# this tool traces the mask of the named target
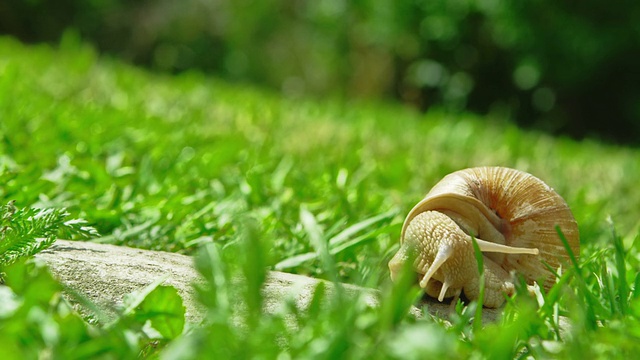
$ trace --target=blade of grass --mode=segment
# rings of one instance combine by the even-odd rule
[[[591,330],[595,329],[597,326],[596,318],[594,310],[594,306],[592,298],[592,294],[587,287],[586,282],[584,278],[580,267],[578,263],[577,259],[566,238],[557,224],[555,228],[560,238],[563,245],[569,256],[572,265],[575,271],[576,276],[578,280],[580,290],[585,298],[586,304],[585,309],[587,317],[587,324]]]
[[[280,271],[296,267],[307,261],[309,261],[317,258],[318,254],[314,252],[306,253],[290,257],[283,260],[274,265],[274,269]]]
[[[634,282],[634,286],[632,296],[633,299],[640,297],[640,273],[638,273],[635,278]]]
[[[626,265],[625,261],[626,257],[626,252],[621,237],[617,233],[612,219],[610,216],[607,220],[611,229],[611,235],[613,240],[615,251],[615,262],[618,275],[617,282],[617,293],[618,307],[622,316],[627,313],[627,304],[629,293],[628,285],[626,279]]]
[[[485,289],[484,270],[483,255],[475,238],[476,237],[471,236],[473,246],[478,268],[479,274],[479,294],[477,302],[477,306],[475,310],[475,314],[473,327],[475,332],[481,331],[482,327],[482,312],[484,295]]]
[[[557,339],[561,339],[561,334],[558,317],[558,301],[562,291],[570,279],[572,278],[574,269],[570,269],[561,275],[556,275],[557,281],[555,285],[545,294],[542,290],[541,293],[544,299],[544,304],[538,312],[542,318],[547,318],[552,327]]]
[[[262,237],[258,222],[254,219],[249,217],[239,219],[240,255],[243,276],[246,283],[245,302],[247,305],[249,312],[247,319],[251,327],[258,326],[256,322],[259,318],[263,303],[263,297],[261,292],[262,286],[266,278],[267,261],[266,257],[268,244]]]
[[[141,224],[132,227],[118,234],[114,233],[114,234],[96,238],[90,240],[91,242],[100,243],[113,243],[117,241],[122,241],[129,238],[136,236],[142,233],[150,228],[160,220],[160,213],[158,212],[153,215],[150,219]]]
[[[228,317],[231,312],[231,302],[229,279],[227,272],[228,265],[225,262],[218,244],[212,242],[203,245],[195,256],[195,264],[198,271],[207,281],[207,285],[201,288],[199,293],[200,299],[203,303],[213,310],[213,316],[216,321],[224,322]]]
[[[123,301],[124,305],[124,308],[122,312],[123,315],[128,315],[137,307],[142,303],[148,294],[149,294],[169,278],[169,274],[166,274],[147,286],[126,296]]]
[[[393,218],[398,212],[396,209],[391,210],[373,217],[366,219],[348,227],[333,237],[329,241],[329,247],[332,248],[337,246],[347,241],[355,234],[367,228],[385,220]]]
[[[335,255],[352,248],[362,245],[367,242],[374,240],[378,235],[388,232],[390,227],[393,227],[394,225],[390,226],[387,226],[368,232],[349,241],[340,244],[334,247],[330,248],[330,254]]]
[[[348,249],[355,247],[373,239],[378,235],[389,229],[386,227],[374,230],[353,239],[350,237],[359,232],[372,226],[392,218],[398,211],[392,210],[385,213],[366,219],[348,227],[330,239],[328,243],[328,250],[331,255],[335,255]],[[277,263],[273,268],[277,270],[283,270],[297,267],[303,263],[318,258],[318,251],[295,255],[287,258]]]
[[[316,251],[317,255],[319,258],[323,269],[326,273],[331,281],[336,282],[338,279],[333,260],[329,252],[327,243],[324,234],[315,217],[303,204],[300,208],[300,221],[308,236],[310,244]]]
[[[381,301],[381,305],[379,308],[380,319],[379,324],[381,328],[387,331],[396,328],[408,314],[412,305],[416,303],[424,294],[424,290],[417,286],[416,275],[413,266],[416,257],[416,253],[410,249],[407,260],[402,265],[398,278],[393,283],[388,283],[391,288],[387,291],[383,291]]]

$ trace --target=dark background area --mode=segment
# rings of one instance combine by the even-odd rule
[[[505,116],[521,126],[579,138],[587,137],[635,146],[640,145],[640,4],[637,0],[606,2],[593,0],[567,1],[428,0],[399,2],[368,0],[180,0],[57,0],[3,0],[0,4],[0,33],[12,35],[26,42],[58,42],[64,32],[71,29],[102,52],[157,71],[178,72],[196,69],[233,81],[249,82],[277,89],[287,96],[337,96],[349,98],[394,99],[424,110],[434,107]]]

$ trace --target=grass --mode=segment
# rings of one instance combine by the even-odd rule
[[[0,336],[9,346],[0,353],[63,358],[103,356],[109,358],[145,357],[192,358],[205,353],[237,358],[423,358],[428,356],[505,358],[512,357],[608,358],[628,357],[637,352],[640,333],[639,223],[640,150],[551,137],[541,133],[523,131],[498,118],[432,111],[424,115],[394,105],[353,101],[290,99],[244,85],[230,85],[195,72],[176,76],[152,74],[97,55],[93,49],[68,34],[57,48],[22,45],[8,38],[0,38],[0,205],[14,200],[17,208],[66,209],[70,217],[86,219],[102,236],[89,240],[192,254],[211,285],[201,289],[203,302],[210,308],[210,326],[182,331],[178,321],[154,318],[160,312],[139,296],[114,324],[87,324],[74,315],[58,297],[60,287],[34,264],[21,262],[5,269],[8,287],[0,287]],[[582,249],[578,260],[562,272],[558,285],[534,301],[521,291],[506,307],[503,321],[483,326],[472,325],[474,303],[459,309],[450,326],[429,317],[419,321],[405,315],[418,292],[402,282],[391,291],[386,264],[396,249],[403,215],[445,174],[465,167],[499,164],[527,171],[545,180],[567,200],[579,223]],[[266,269],[276,269],[383,289],[383,303],[377,310],[318,289],[310,310],[305,314],[286,306],[281,315],[262,314],[259,291]],[[147,289],[151,299],[179,319],[176,295],[161,287]],[[573,326],[565,336],[559,330],[559,315],[569,316]],[[238,272],[248,280],[245,288],[231,287],[229,279]],[[28,282],[42,289],[37,294],[29,290]]]

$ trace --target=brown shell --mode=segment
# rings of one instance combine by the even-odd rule
[[[554,284],[554,278],[543,262],[555,270],[562,265],[567,266],[568,255],[557,232],[555,227],[559,226],[576,257],[579,255],[579,234],[576,221],[568,206],[561,196],[539,179],[525,172],[502,167],[479,167],[457,171],[446,176],[432,188],[430,192],[411,210],[404,222],[401,240],[409,223],[417,214],[429,210],[458,213],[466,211],[460,207],[465,206],[472,212],[482,214],[504,238],[505,245],[529,248],[539,248],[540,256],[509,254],[488,255],[508,272],[514,271],[523,276],[529,282],[544,280],[544,287],[548,289]],[[491,235],[481,231],[473,236],[493,242]],[[457,201],[457,212],[448,205]],[[495,241],[502,242],[502,238]]]

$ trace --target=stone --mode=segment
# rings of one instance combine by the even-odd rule
[[[166,276],[163,284],[175,287],[182,298],[186,309],[186,319],[192,323],[199,323],[205,318],[206,310],[197,300],[193,284],[204,281],[194,267],[192,257],[174,253],[136,249],[128,247],[88,242],[58,240],[50,248],[36,255],[36,259],[45,263],[53,274],[62,284],[91,301],[110,319],[115,319],[117,306],[121,304],[125,295],[140,289]],[[330,282],[304,276],[270,270],[263,286],[264,302],[264,312],[275,313],[281,309],[283,299],[290,297],[295,300],[296,306],[303,310],[307,307],[319,282],[325,282],[327,290],[331,291],[335,286]],[[347,294],[364,294],[366,302],[372,306],[378,306],[380,295],[378,290],[343,284]],[[431,315],[446,319],[450,311],[450,305],[431,300],[425,300],[421,305]],[[496,320],[500,314],[500,309],[483,309],[483,322]],[[71,296],[67,296],[75,308],[84,314],[90,314]],[[422,317],[422,311],[415,307],[410,310],[415,317]]]

